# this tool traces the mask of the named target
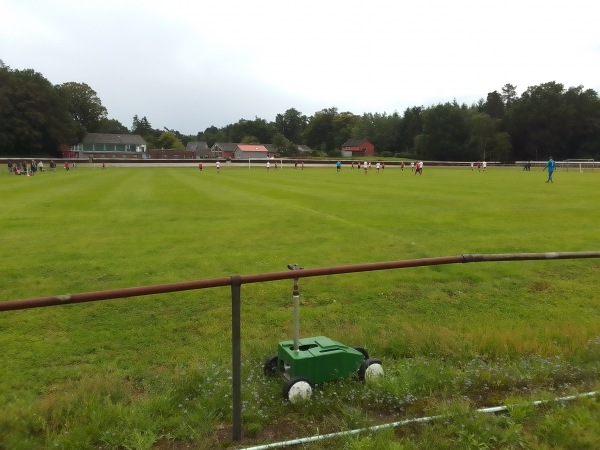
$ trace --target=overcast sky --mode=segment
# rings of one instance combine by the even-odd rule
[[[212,125],[222,127],[242,119],[275,121],[275,115],[293,107],[308,116],[325,108],[336,107],[341,112],[402,113],[408,106],[427,106],[454,100],[470,104],[511,82],[519,95],[528,87],[554,80],[568,87],[582,85],[600,92],[600,4],[598,0],[543,1],[521,0],[422,0],[413,2],[374,0],[256,0],[185,1],[181,0],[0,0],[0,59],[13,69],[34,69],[54,84],[72,81],[87,84],[97,92],[110,117],[131,128],[133,115],[146,116],[154,128],[167,128],[194,135]]]

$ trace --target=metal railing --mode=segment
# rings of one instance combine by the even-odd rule
[[[483,262],[547,260],[600,258],[600,251],[589,251],[587,252],[557,252],[501,254],[468,254],[462,255],[350,265],[267,273],[251,275],[233,275],[229,277],[165,284],[143,286],[75,294],[70,294],[0,302],[0,312],[107,300],[200,289],[231,286],[232,352],[232,438],[238,442],[242,437],[241,360],[241,285],[246,284],[312,277],[426,266]]]

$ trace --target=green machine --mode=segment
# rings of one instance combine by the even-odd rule
[[[278,342],[277,354],[269,356],[262,367],[265,375],[270,376],[281,374],[284,378],[283,397],[293,403],[310,398],[313,388],[319,384],[347,378],[353,376],[362,381],[384,375],[380,360],[371,358],[365,348],[355,346],[351,347],[344,345],[325,336],[319,336],[299,339],[299,293],[298,278],[294,278],[293,301],[294,340]],[[288,265],[289,270],[302,270],[298,265]]]

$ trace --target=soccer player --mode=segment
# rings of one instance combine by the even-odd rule
[[[548,178],[546,182],[546,183],[550,182],[553,183],[553,178],[552,180],[553,172],[554,172],[556,168],[556,164],[552,157],[551,155],[546,165],[543,170],[547,170],[548,172]]]

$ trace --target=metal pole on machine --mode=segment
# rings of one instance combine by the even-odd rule
[[[293,293],[293,330],[294,352],[299,352],[299,278],[294,278]],[[288,265],[288,269],[293,270],[300,270],[302,269],[297,263],[292,265]]]

